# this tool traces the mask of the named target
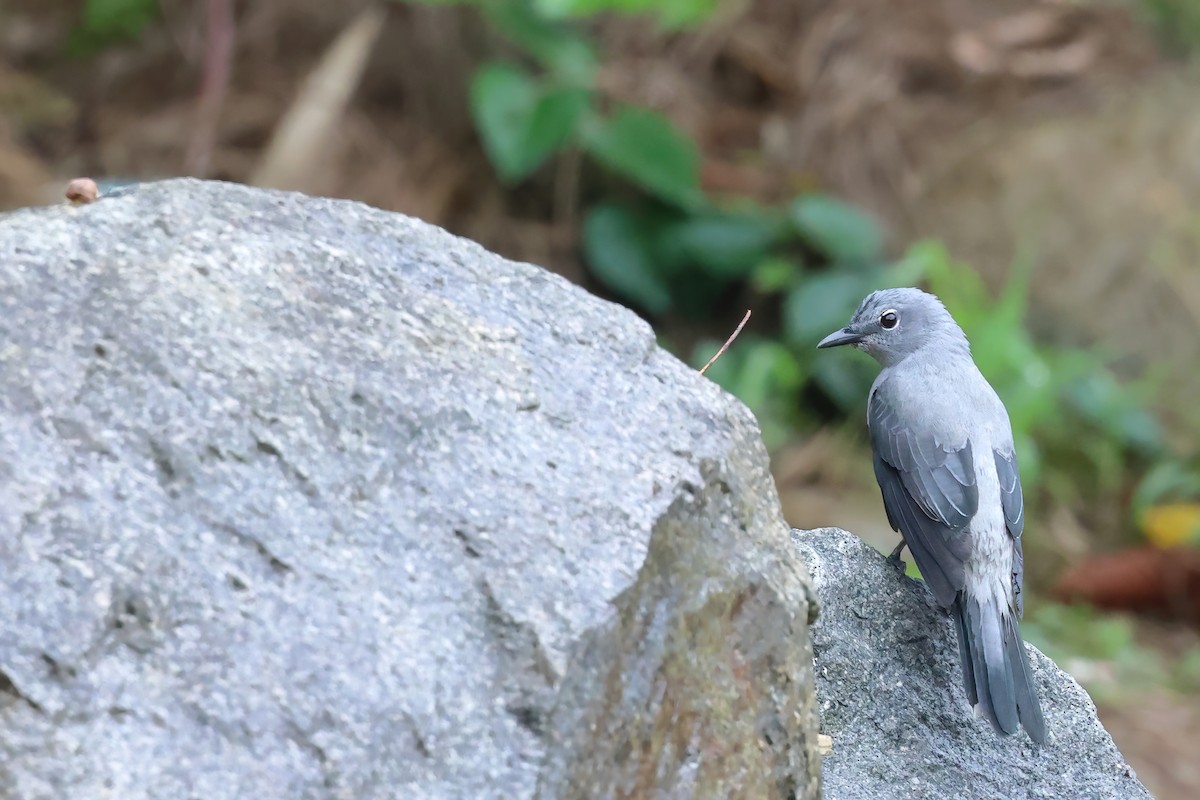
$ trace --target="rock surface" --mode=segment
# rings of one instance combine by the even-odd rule
[[[1150,798],[1098,720],[1094,706],[1082,687],[1031,646],[1034,673],[1050,733],[1049,744],[1039,748],[1022,733],[1001,739],[985,721],[973,719],[962,686],[953,622],[937,608],[924,585],[900,575],[880,554],[844,530],[828,528],[793,532],[793,537],[814,581],[822,612],[812,631],[823,733],[832,737],[832,752],[822,759],[825,800],[877,800],[887,798],[994,800],[1086,798],[1090,800]]]
[[[24,798],[227,798],[816,797],[817,769],[807,575],[790,544],[754,419],[742,405],[656,346],[652,330],[633,315],[533,266],[514,264],[420,222],[353,204],[190,180],[140,186],[85,206],[26,210],[0,217],[0,797]]]

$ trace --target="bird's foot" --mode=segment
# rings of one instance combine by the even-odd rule
[[[901,558],[901,553],[905,546],[904,540],[901,541],[887,558],[887,562],[894,568],[898,570],[902,574],[906,574],[906,564]]]

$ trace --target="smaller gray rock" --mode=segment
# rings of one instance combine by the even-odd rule
[[[832,737],[832,751],[822,762],[825,800],[879,800],[883,798],[928,798],[981,799],[1150,798],[1106,732],[1087,693],[1048,658],[1030,646],[1034,676],[1047,719],[1049,742],[1040,748],[1022,733],[1006,738],[996,736],[984,720],[974,718],[963,693],[955,634],[950,618],[939,610],[923,584],[900,575],[881,555],[852,534],[833,528],[793,532],[792,537],[811,573],[822,611],[812,631],[822,733]]]

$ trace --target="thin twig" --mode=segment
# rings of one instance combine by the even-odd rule
[[[751,316],[751,310],[748,309],[738,326],[721,347],[698,372],[703,375],[706,371],[730,346],[748,322]]]

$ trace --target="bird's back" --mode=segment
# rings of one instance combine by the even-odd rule
[[[887,402],[905,424],[930,433],[944,446],[960,446],[969,439],[986,438],[987,444],[998,449],[1012,451],[1012,433],[1006,409],[996,393],[970,358],[956,355],[940,357],[918,353],[896,366],[882,369],[872,388],[869,403]],[[975,446],[984,446],[982,441]]]

